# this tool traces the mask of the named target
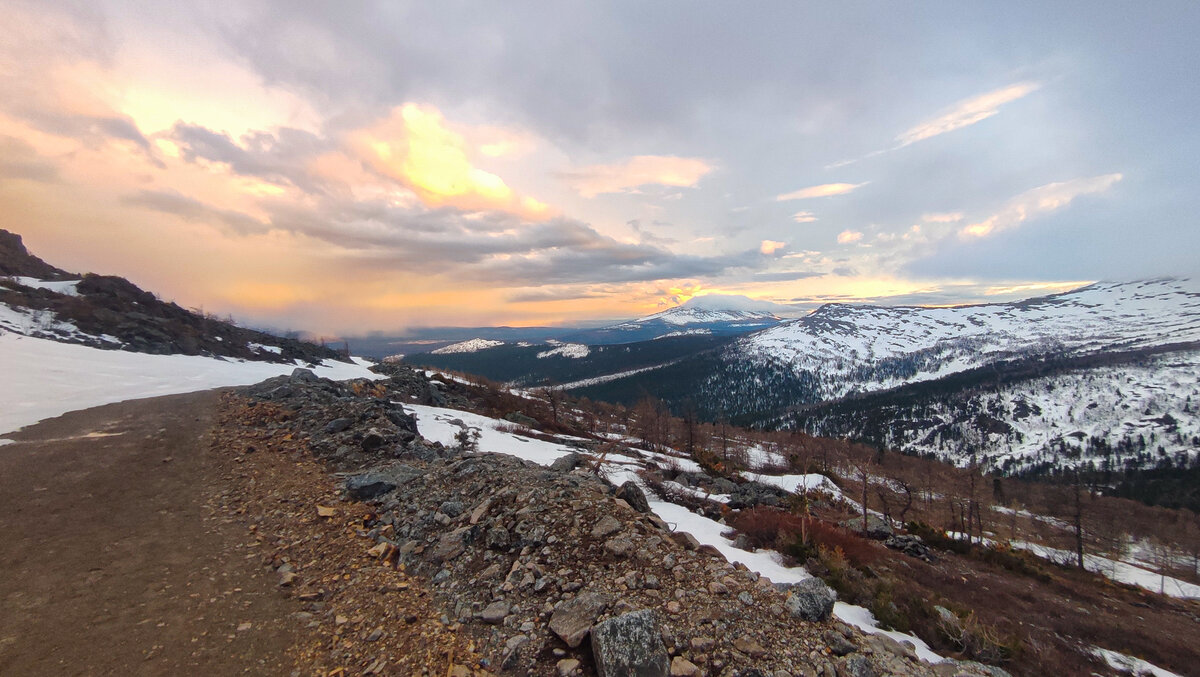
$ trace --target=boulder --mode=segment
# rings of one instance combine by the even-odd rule
[[[389,492],[413,479],[422,475],[422,471],[402,464],[381,467],[351,476],[346,478],[344,484],[348,497],[354,500],[371,500]]]
[[[812,622],[819,622],[828,619],[832,613],[836,599],[836,594],[831,588],[818,578],[810,578],[792,586],[785,602],[785,607],[793,617]]]
[[[382,433],[377,428],[370,428],[364,436],[361,442],[361,447],[364,452],[371,452],[376,450],[383,446],[385,439]]]
[[[877,674],[866,657],[860,654],[855,654],[843,658],[838,661],[837,670],[839,677],[843,676],[848,677],[876,677]]]
[[[669,655],[663,643],[659,624],[653,610],[645,609],[614,617],[593,627],[591,633],[591,644],[598,677],[666,677],[669,673]]]
[[[890,524],[885,520],[875,515],[868,514],[866,528],[864,531],[862,517],[860,516],[841,522],[840,525],[845,528],[864,535],[872,539],[881,540],[894,536],[894,531]]]
[[[650,508],[647,499],[643,491],[638,484],[632,481],[627,481],[619,487],[616,493],[616,497],[624,500],[633,508],[641,513],[650,513]]]
[[[608,595],[592,592],[585,592],[570,600],[560,603],[554,610],[549,623],[549,628],[571,648],[578,647],[589,632],[596,619],[610,605],[612,598]]]
[[[550,469],[559,472],[569,472],[578,466],[581,458],[579,454],[575,453],[569,453],[557,459],[550,465]]]
[[[350,499],[357,500],[369,500],[380,496],[394,490],[397,486],[393,479],[379,472],[368,472],[347,478],[345,482],[345,489]]]
[[[353,423],[353,419],[344,417],[332,420],[324,427],[323,432],[326,434],[334,434],[342,432],[349,428]]]

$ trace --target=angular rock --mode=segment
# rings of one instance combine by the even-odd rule
[[[375,498],[396,489],[396,484],[391,478],[376,472],[368,472],[347,478],[345,482],[345,488],[349,497],[355,500],[367,500]]]
[[[554,461],[550,466],[550,470],[561,472],[569,472],[577,467],[581,458],[579,454],[575,453],[568,453]]]
[[[840,633],[831,630],[824,633],[823,637],[829,648],[832,653],[837,656],[844,656],[854,652],[858,648]]]
[[[597,625],[591,631],[591,641],[592,651],[599,677],[666,677],[669,673],[669,657],[662,640],[661,631],[653,610],[645,609],[615,617]]]
[[[508,615],[510,611],[510,607],[508,603],[503,601],[496,601],[486,607],[480,614],[480,619],[484,622],[490,624],[501,624]]]
[[[831,588],[818,578],[809,578],[791,587],[791,591],[785,602],[785,607],[792,616],[811,622],[819,622],[828,619],[832,613],[836,599],[836,594]]]
[[[353,419],[344,417],[332,420],[324,427],[323,432],[326,434],[334,434],[342,432],[349,428],[353,424]]]
[[[681,656],[676,656],[672,661],[670,667],[670,677],[699,677],[703,674],[699,667],[687,660]]]
[[[362,450],[369,453],[378,449],[383,446],[385,439],[382,433],[375,428],[371,428],[364,436],[360,445]]]
[[[429,556],[432,561],[437,562],[443,562],[451,560],[462,554],[465,550],[465,537],[470,528],[464,527],[443,535],[435,545],[429,551]]]
[[[837,668],[837,673],[838,677],[876,677],[877,674],[866,657],[860,654],[855,654],[843,658],[838,661]]]
[[[570,600],[560,603],[554,610],[549,623],[549,628],[571,648],[578,647],[589,632],[596,619],[612,603],[612,598],[606,594],[591,592],[585,592]]]
[[[894,535],[894,530],[885,520],[877,516],[868,514],[866,530],[863,529],[863,521],[861,516],[846,520],[840,523],[841,526],[850,530],[864,535],[872,539],[883,540],[888,538]]]
[[[641,513],[650,513],[650,508],[647,499],[642,489],[634,481],[627,481],[620,486],[616,492],[616,497],[625,500],[632,508]]]
[[[629,538],[623,537],[615,537],[610,539],[605,543],[604,547],[606,551],[620,558],[624,558],[629,556],[635,548],[634,543]]]
[[[604,538],[621,530],[622,526],[621,522],[611,516],[606,515],[596,522],[591,532],[592,538]]]

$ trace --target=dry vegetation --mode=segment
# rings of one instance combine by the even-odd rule
[[[743,534],[745,547],[775,549],[833,585],[844,600],[867,607],[887,626],[917,634],[942,653],[998,664],[1017,675],[1089,675],[1109,670],[1085,651],[1096,645],[1136,656],[1184,674],[1200,662],[1200,649],[1194,642],[1200,603],[1173,599],[1109,581],[1098,574],[1077,569],[1077,555],[1057,564],[1005,545],[1011,541],[1039,542],[1068,552],[1122,557],[1131,544],[1140,544],[1165,575],[1200,582],[1200,519],[1190,511],[1158,508],[1100,494],[1096,486],[1032,482],[984,475],[976,470],[894,453],[843,440],[819,438],[793,431],[756,431],[672,415],[663,404],[647,398],[632,408],[570,398],[553,389],[522,397],[481,378],[457,375],[474,386],[461,389],[479,412],[499,418],[531,419],[515,426],[602,440],[621,434],[644,448],[692,458],[710,475],[732,477],[743,471],[768,474],[819,473],[829,477],[851,498],[922,538],[935,549],[936,560],[930,564],[889,549],[837,524],[861,514],[842,502],[795,499],[787,509],[762,508],[734,511],[662,485],[663,475],[646,477],[651,489],[694,510],[725,519],[733,535]],[[752,467],[751,459],[765,457],[768,464]],[[679,469],[664,468],[671,478]]]

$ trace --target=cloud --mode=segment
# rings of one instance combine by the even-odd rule
[[[764,240],[761,242],[760,249],[761,253],[765,255],[773,255],[778,251],[786,247],[787,243],[778,241],[768,240]]]
[[[825,169],[834,169],[854,164],[862,160],[882,155],[939,135],[973,125],[997,114],[1000,106],[1024,97],[1040,88],[1042,84],[1034,82],[1021,82],[982,94],[959,102],[934,117],[907,130],[895,138],[896,144],[890,148],[873,151],[857,158],[847,159],[825,165]]]
[[[962,220],[965,216],[963,212],[947,212],[945,213],[927,213],[922,215],[921,220],[928,223],[954,223]]]
[[[774,272],[761,272],[752,274],[751,279],[756,282],[782,282],[819,277],[823,277],[824,273],[815,271],[776,271]]]
[[[161,191],[144,190],[119,198],[122,204],[145,208],[160,212],[174,215],[188,221],[207,223],[211,225],[223,224],[240,233],[260,231],[265,228],[265,224],[243,213],[212,207],[194,199],[173,191]]]
[[[840,183],[835,183],[825,184],[808,187],[788,193],[778,195],[775,201],[784,201],[834,196],[849,193],[856,189],[865,185],[870,182],[858,183],[860,184]]]
[[[679,187],[691,187],[712,170],[712,166],[702,159],[671,156],[636,156],[621,164],[587,166],[564,174],[570,185],[584,197],[592,198],[599,194],[627,192],[640,186],[651,185],[661,185]]]
[[[792,220],[798,223],[808,223],[817,221],[817,219],[811,211],[799,211],[793,215]]]
[[[500,176],[475,167],[468,155],[468,144],[463,136],[448,127],[441,111],[431,106],[407,103],[393,109],[388,117],[350,135],[350,145],[353,152],[374,170],[413,191],[426,205],[434,207],[447,205],[468,211],[500,210],[532,219],[547,219],[553,214],[547,205],[529,196],[519,196]]]
[[[57,182],[60,178],[57,166],[41,157],[31,145],[20,139],[9,136],[0,136],[0,178],[7,179],[20,179],[45,183]]]
[[[1013,198],[998,212],[985,219],[962,228],[958,233],[963,237],[984,237],[996,232],[1014,228],[1030,218],[1059,209],[1068,205],[1077,197],[1088,194],[1103,192],[1123,178],[1121,173],[1113,173],[1089,178],[1083,178],[1049,184],[1032,189]]]
[[[837,243],[846,244],[856,242],[861,240],[863,236],[863,233],[858,231],[845,230],[838,234],[837,239]]]
[[[1040,88],[1041,84],[1034,82],[1021,82],[989,92],[961,101],[932,119],[923,122],[913,127],[896,137],[897,149],[949,132],[969,126],[996,115],[1000,106],[1024,97]]]

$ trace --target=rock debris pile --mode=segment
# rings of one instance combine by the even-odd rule
[[[472,637],[479,664],[462,667],[458,674],[639,675],[818,676],[935,675],[934,668],[918,660],[911,645],[879,635],[868,635],[830,618],[835,595],[817,579],[781,589],[651,514],[638,486],[612,487],[577,456],[566,456],[549,468],[506,455],[464,452],[422,439],[418,426],[396,401],[430,398],[432,394],[415,373],[398,369],[387,382],[339,384],[299,370],[290,377],[273,379],[250,389],[251,399],[291,412],[273,424],[276,435],[291,435],[343,476],[344,496],[371,506],[359,530],[363,550],[382,568],[427,579],[443,609],[442,623]],[[938,666],[938,674],[972,674],[965,664]]]

